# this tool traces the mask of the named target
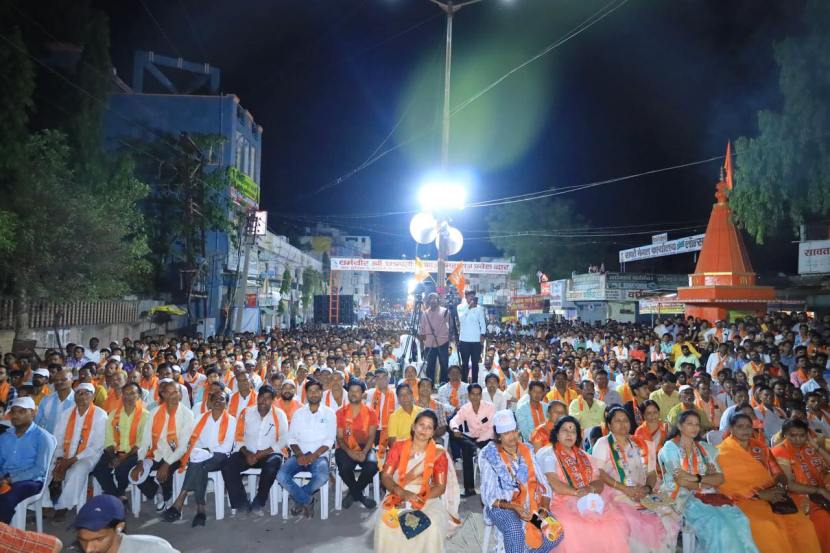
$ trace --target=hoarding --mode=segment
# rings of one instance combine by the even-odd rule
[[[336,271],[396,272],[403,273],[415,273],[415,261],[406,259],[374,259],[354,258],[332,257],[330,269]],[[513,263],[475,262],[463,262],[463,273],[470,274],[509,275],[513,269]],[[421,261],[426,272],[437,272],[437,261],[431,260]],[[447,261],[446,266],[447,275],[453,271],[461,262]]]
[[[819,274],[830,273],[830,240],[813,240],[799,243],[798,273],[801,274]]]
[[[692,252],[701,250],[705,234],[700,234],[692,236],[663,242],[655,243],[639,247],[619,251],[619,262],[624,263],[653,258]]]

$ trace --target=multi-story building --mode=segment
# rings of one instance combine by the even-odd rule
[[[115,148],[128,146],[140,152],[142,144],[170,142],[170,148],[179,148],[174,139],[184,135],[211,135],[221,137],[221,143],[215,150],[207,153],[209,170],[224,172],[230,185],[227,190],[227,210],[239,215],[258,206],[260,195],[260,172],[262,127],[256,124],[251,113],[243,108],[237,95],[219,93],[220,71],[205,63],[195,63],[141,51],[135,53],[132,84],[128,86],[120,81],[110,96],[105,126],[107,144]],[[233,239],[224,232],[205,232],[203,246],[196,257],[185,263],[180,255],[173,255],[166,265],[168,282],[173,302],[189,305],[191,322],[200,324],[199,330],[208,335],[222,330],[232,299],[238,273],[237,264],[228,262]],[[154,78],[145,82],[147,74]]]
[[[331,257],[371,258],[371,238],[367,236],[351,235],[345,233],[341,230],[327,225],[319,224],[314,227],[306,229],[306,235],[299,238],[300,245],[310,249],[309,254],[322,261],[324,255]],[[337,271],[331,274],[330,267],[323,266],[323,272],[326,280],[335,294],[350,295],[354,296],[354,304],[357,309],[365,314],[369,312],[373,303],[374,273],[357,271]]]

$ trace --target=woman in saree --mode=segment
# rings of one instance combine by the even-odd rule
[[[673,429],[658,456],[663,475],[661,491],[675,499],[675,507],[683,516],[684,532],[691,532],[696,538],[695,553],[757,553],[748,521],[740,510],[716,493],[714,488],[722,484],[725,479],[718,464],[716,449],[704,442],[699,441],[700,419],[697,411],[689,410],[678,415],[677,427]]]
[[[654,400],[646,400],[642,405],[642,410],[643,422],[634,430],[634,436],[643,442],[648,446],[650,451],[653,450],[656,457],[668,436],[668,425],[661,420],[659,406]]]
[[[441,499],[446,490],[448,465],[445,450],[434,442],[433,437],[438,422],[435,413],[430,410],[424,410],[415,417],[410,440],[397,440],[389,450],[381,476],[381,481],[387,492],[380,510],[380,518],[377,523],[374,538],[374,552],[381,553],[404,550],[408,553],[443,553],[449,520],[449,515]],[[408,540],[401,527],[397,516],[400,511],[409,508],[418,510],[429,518],[429,527]]]
[[[606,412],[605,421],[610,433],[596,441],[592,450],[592,457],[599,470],[601,480],[609,489],[609,495],[625,517],[630,529],[628,538],[630,551],[638,553],[659,552],[671,553],[676,549],[679,524],[674,520],[643,509],[640,502],[644,497],[653,493],[657,482],[655,451],[636,437],[630,435],[630,419],[625,409],[616,405]]]
[[[830,553],[830,489],[830,476],[828,472],[830,465],[830,454],[823,450],[817,438],[809,439],[809,426],[805,421],[798,419],[790,419],[785,422],[781,433],[784,437],[784,441],[772,449],[772,453],[788,480],[788,491],[799,495],[795,497],[796,503],[802,511],[807,513],[814,527],[823,553]]]
[[[816,533],[809,518],[799,511],[789,514],[778,514],[773,511],[773,504],[780,504],[788,497],[786,488],[787,478],[764,442],[753,437],[753,421],[747,414],[735,413],[730,420],[730,434],[719,446],[719,459],[724,475],[724,481],[719,487],[720,491],[733,500],[749,520],[754,540],[761,553],[820,553],[820,547]]]
[[[553,491],[550,508],[567,532],[568,536],[556,551],[564,553],[629,553],[628,541],[629,526],[625,518],[614,503],[608,490],[600,479],[599,471],[592,459],[580,446],[582,442],[580,423],[570,415],[559,419],[552,430],[550,438],[551,444],[537,451],[536,460]],[[579,500],[591,494],[599,495],[602,501],[583,500],[583,514],[579,509]],[[586,509],[584,503],[599,505],[591,509]],[[601,525],[602,532],[595,531]]]
[[[543,514],[550,502],[551,494],[545,477],[535,459],[531,447],[521,442],[516,420],[512,410],[500,410],[494,416],[495,439],[479,452],[479,465],[481,477],[481,490],[485,520],[491,521],[502,534],[506,553],[546,553],[554,549],[563,539],[561,531],[552,542],[546,533],[533,524],[534,515]]]

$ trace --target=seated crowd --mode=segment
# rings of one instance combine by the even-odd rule
[[[459,527],[458,502],[474,497],[466,506],[483,505],[485,523],[495,528],[508,553],[552,551],[672,552],[681,537],[686,551],[830,552],[830,407],[828,403],[830,320],[778,314],[729,323],[677,318],[656,325],[566,322],[502,329],[488,337],[479,367],[464,366],[453,348],[432,382],[420,362],[406,363],[400,335],[388,325],[365,324],[351,329],[304,328],[258,336],[128,339],[101,349],[96,338],[86,348],[70,344],[67,357],[51,349],[41,357],[6,354],[0,367],[0,401],[4,412],[0,451],[0,522],[10,523],[18,503],[43,491],[42,504],[57,522],[86,502],[91,481],[105,494],[126,500],[133,484],[153,503],[165,522],[182,519],[187,495],[193,493],[192,526],[206,525],[208,481],[220,475],[232,510],[263,514],[275,482],[292,498],[291,515],[313,518],[320,491],[335,474],[343,482],[342,508],[358,504],[376,512],[375,551],[443,552],[446,537]],[[245,489],[249,469],[258,469],[256,490]],[[378,479],[386,496],[373,498]]]

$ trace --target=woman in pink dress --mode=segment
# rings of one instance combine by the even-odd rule
[[[610,433],[597,440],[592,450],[592,457],[608,493],[627,521],[630,531],[628,538],[630,552],[635,553],[675,553],[679,523],[675,520],[644,509],[640,502],[645,496],[653,494],[657,481],[655,448],[650,448],[638,438],[630,435],[630,419],[625,409],[615,405],[606,412],[605,420]]]
[[[550,510],[566,530],[566,535],[557,551],[568,553],[629,553],[628,536],[629,526],[625,518],[608,495],[600,478],[600,473],[589,455],[579,447],[582,442],[580,423],[570,415],[559,419],[551,433],[551,444],[536,452],[536,460],[553,490]]]

